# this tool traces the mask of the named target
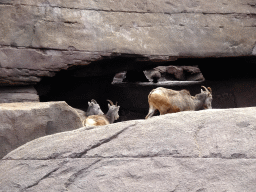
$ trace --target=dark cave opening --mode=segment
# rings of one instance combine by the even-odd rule
[[[114,103],[120,99],[117,98],[122,98],[122,94],[111,84],[116,74],[122,71],[128,71],[128,82],[135,82],[148,81],[143,73],[143,70],[146,69],[158,66],[159,63],[151,61],[147,61],[147,59],[138,55],[123,55],[121,56],[104,57],[100,60],[94,61],[89,64],[90,65],[76,66],[71,67],[67,70],[62,70],[56,73],[55,77],[46,77],[41,80],[35,87],[39,95],[41,102],[54,101],[65,101],[73,107],[85,110],[87,109],[88,103],[91,99],[95,99],[101,106],[102,110],[107,111],[107,99],[113,100]],[[168,62],[166,62],[160,62],[164,64]]]
[[[108,90],[113,78],[112,76],[94,77],[75,77],[71,75],[68,71],[61,71],[53,77],[49,78],[45,78],[39,83],[35,87],[38,92],[41,102],[54,101],[66,101],[70,106],[84,110],[86,110],[88,106],[88,101],[92,101],[90,100],[95,98],[98,103],[102,103],[108,99],[109,92]],[[104,107],[102,105],[102,110]]]
[[[227,57],[225,58],[214,58],[196,59],[196,61],[205,78],[210,81],[220,81],[224,80],[225,81],[235,79],[246,79],[255,78],[256,76],[253,68],[253,64],[256,64],[256,57]]]
[[[191,95],[199,93],[202,85],[211,87],[213,91],[213,108],[228,108],[256,106],[256,98],[253,97],[256,92],[256,79],[252,64],[256,63],[256,57],[208,58],[181,58],[175,61],[163,62],[140,61],[135,57],[117,57],[115,58],[109,58],[93,62],[86,66],[79,66],[58,72],[54,77],[43,78],[35,87],[42,102],[51,101],[66,101],[70,106],[84,110],[88,108],[88,101],[95,99],[100,105],[102,110],[106,113],[108,109],[106,100],[109,99],[121,106],[120,109],[120,121],[145,118],[148,111],[148,104],[147,97],[150,91],[155,88],[161,86],[174,90],[186,89],[190,91]],[[168,66],[166,65],[184,66],[197,65],[203,74],[205,81],[191,84],[183,84],[161,85],[155,82],[149,83],[145,85],[140,84],[140,82],[149,82],[142,74],[142,70],[151,69],[158,66]],[[116,74],[123,71],[129,71],[130,76],[128,81],[123,84],[112,84],[113,79]],[[133,74],[139,74],[133,80]]]

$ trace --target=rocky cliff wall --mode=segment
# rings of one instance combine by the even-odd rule
[[[255,56],[256,35],[255,31],[256,21],[256,9],[254,0],[231,0],[203,1],[185,0],[165,1],[161,0],[153,1],[148,0],[116,1],[107,0],[101,1],[88,0],[84,1],[67,1],[39,0],[35,1],[27,0],[12,0],[8,1],[2,0],[0,4],[0,84],[5,85],[20,85],[38,83],[43,76],[53,76],[55,72],[76,65],[86,65],[93,61],[112,55],[127,54],[137,55],[149,59],[167,60],[174,57],[211,57],[244,56]]]

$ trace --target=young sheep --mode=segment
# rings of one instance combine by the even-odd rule
[[[81,120],[83,123],[84,125],[84,121],[88,116],[93,115],[102,115],[104,114],[101,109],[99,105],[96,101],[97,100],[92,99],[91,102],[88,102],[88,108],[86,112],[80,109],[75,108],[79,115]]]
[[[99,105],[96,101],[97,100],[92,99],[90,104],[90,102],[88,102],[88,108],[86,114],[87,117],[93,115],[102,115],[104,114],[101,109]]]
[[[201,88],[201,93],[198,94],[194,96],[191,96],[189,91],[185,90],[177,91],[160,87],[157,88],[152,90],[148,96],[149,107],[149,111],[145,119],[149,118],[153,116],[156,110],[160,111],[160,115],[166,114],[169,113],[173,113],[183,111],[194,111],[204,109],[210,109],[213,107],[211,106],[212,100],[212,91],[210,87],[206,88],[207,87],[202,86],[205,90],[204,92]]]
[[[115,106],[112,101],[108,100],[111,103],[107,105],[109,109],[107,113],[108,114],[102,115],[92,115],[86,118],[84,125],[85,126],[98,126],[110,124],[112,123],[119,118],[118,112],[120,107],[121,106],[117,106],[117,102]]]

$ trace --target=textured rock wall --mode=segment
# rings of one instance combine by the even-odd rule
[[[181,57],[185,56],[198,57],[243,56],[255,56],[256,35],[255,31],[256,15],[255,0],[231,0],[203,1],[185,0],[165,1],[161,0],[153,1],[147,0],[117,1],[113,0],[97,1],[90,0],[82,1],[50,1],[39,0],[35,1],[27,0],[12,0],[10,1],[0,1],[0,84],[29,84],[38,82],[42,76],[52,76],[55,72],[73,65],[85,65],[104,56],[121,53],[141,55],[148,58],[167,60],[171,57]]]
[[[26,102],[22,103],[5,103],[0,104],[0,159],[12,150],[34,139],[59,132],[67,131],[76,129],[82,127],[82,123],[78,114],[77,111],[69,106],[64,102],[48,102],[44,103],[32,102]],[[1,192],[1,186],[0,189]]]
[[[0,191],[52,191],[105,191],[179,191],[189,191],[193,192],[206,191],[254,192],[256,185],[256,151],[255,147],[256,137],[256,107],[248,108],[217,110],[207,110],[195,112],[184,112],[160,116],[145,120],[130,121],[99,127],[89,127],[56,134],[34,140],[18,148],[7,155],[0,162]]]
[[[34,87],[30,86],[26,86],[24,87],[0,87],[0,103],[4,103],[21,102],[39,102],[39,97]]]

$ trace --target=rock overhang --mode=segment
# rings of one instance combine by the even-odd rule
[[[171,3],[162,1],[141,1],[118,2],[114,3],[110,1],[98,2],[85,1],[73,3],[69,2],[39,1],[34,2],[28,1],[17,1],[1,2],[1,21],[2,29],[0,47],[1,76],[3,77],[2,83],[7,85],[12,84],[31,84],[39,82],[42,76],[54,76],[54,73],[62,69],[67,69],[75,65],[87,65],[93,61],[101,59],[112,54],[129,54],[141,55],[146,58],[165,61],[170,58],[193,57],[226,57],[253,56],[256,39],[255,34],[255,9],[251,1],[219,2],[204,1],[192,2],[175,1]]]

